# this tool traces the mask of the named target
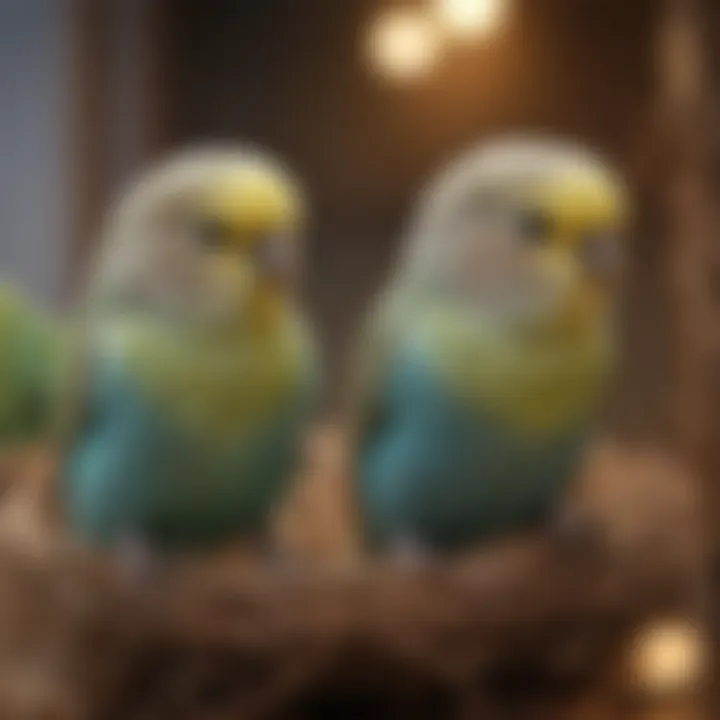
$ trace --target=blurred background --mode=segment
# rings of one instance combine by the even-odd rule
[[[108,200],[148,161],[178,146],[204,141],[247,139],[265,144],[284,155],[309,184],[314,210],[306,296],[327,348],[328,364],[335,379],[346,341],[393,256],[399,231],[419,188],[438,166],[473,141],[496,132],[535,129],[574,136],[597,147],[623,168],[630,167],[649,112],[654,75],[653,39],[660,2],[640,0],[437,0],[438,15],[418,17],[420,3],[386,0],[5,0],[0,6],[1,115],[0,274],[27,286],[44,302],[61,303],[73,296]],[[664,308],[653,289],[651,260],[641,257],[632,286],[631,321],[642,325],[647,362],[637,381],[661,386]],[[715,34],[720,38],[720,3],[707,3]]]
[[[627,173],[634,191],[657,101],[656,31],[663,3],[656,0],[233,0],[0,0],[0,278],[12,281],[45,305],[62,311],[78,293],[108,203],[146,164],[177,148],[196,143],[251,140],[281,153],[308,185],[314,211],[307,260],[306,298],[327,355],[329,404],[341,391],[344,355],[370,298],[391,266],[404,221],[425,181],[446,161],[477,140],[499,133],[532,130],[573,137],[594,146]],[[615,421],[627,434],[661,437],[673,429],[675,379],[691,366],[676,363],[683,347],[673,329],[672,255],[662,234],[633,234],[624,315],[627,350]],[[704,28],[711,49],[720,41],[720,1],[704,0]],[[715,376],[707,429],[718,431],[720,412]],[[720,52],[709,56],[711,84],[720,79]],[[711,468],[720,468],[720,450],[709,450]]]

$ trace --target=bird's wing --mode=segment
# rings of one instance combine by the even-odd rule
[[[52,318],[34,306],[24,297],[3,286],[0,290],[0,332],[2,336],[2,352],[6,365],[9,383],[2,389],[5,393],[7,432],[31,440],[41,439],[48,432],[54,394],[61,377],[63,336],[60,327]]]

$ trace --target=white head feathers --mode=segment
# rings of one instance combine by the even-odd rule
[[[426,264],[426,252],[437,250],[438,241],[442,242],[442,224],[463,197],[501,192],[513,195],[540,181],[546,181],[554,175],[585,173],[607,177],[612,184],[622,185],[621,180],[610,166],[597,154],[579,143],[538,135],[513,135],[479,143],[453,161],[433,179],[421,194],[417,208],[411,222],[409,235],[406,240],[402,264]]]

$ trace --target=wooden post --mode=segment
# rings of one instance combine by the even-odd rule
[[[713,362],[715,327],[711,288],[715,210],[712,194],[712,149],[710,120],[713,106],[705,46],[709,21],[703,0],[664,0],[658,43],[659,90],[657,152],[667,171],[658,177],[661,217],[666,231],[668,268],[674,320],[674,340],[673,344],[675,392],[673,406],[676,436],[681,450],[696,474],[708,553],[707,562],[698,579],[699,604],[711,643],[713,658],[708,681],[710,717],[720,717],[720,701],[715,680],[720,669],[717,659],[720,637],[715,606],[719,598],[714,577],[719,536],[714,528],[719,517],[717,484],[712,473]]]
[[[110,150],[107,133],[109,108],[107,100],[107,52],[108,42],[107,3],[90,0],[72,0],[70,21],[73,53],[71,87],[72,118],[70,143],[72,162],[70,170],[73,201],[72,244],[66,282],[66,294],[73,302],[78,294],[78,284],[82,283],[82,268],[91,238],[97,231],[100,210],[106,202],[109,181],[108,172],[108,154]]]
[[[666,208],[670,277],[675,309],[675,361],[677,388],[675,403],[677,432],[681,447],[688,459],[702,475],[707,471],[710,435],[713,335],[713,312],[710,288],[713,226],[714,213],[710,181],[711,161],[709,89],[702,54],[701,9],[699,0],[666,0],[666,15],[660,35],[660,68],[663,80],[659,116],[662,126],[660,140],[670,161],[663,198]],[[705,489],[714,493],[714,487],[708,483]]]
[[[172,4],[167,0],[73,0],[71,22],[74,53],[72,87],[73,118],[71,143],[73,160],[72,179],[74,199],[73,244],[68,281],[71,296],[78,295],[78,285],[83,286],[85,265],[97,239],[101,219],[111,198],[129,178],[169,144],[172,121],[173,80],[168,36],[171,30]]]

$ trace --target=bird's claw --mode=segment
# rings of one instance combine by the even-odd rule
[[[389,554],[391,561],[402,570],[413,571],[421,570],[428,567],[432,562],[435,556],[434,552],[428,545],[412,535],[404,535],[398,537],[391,543]]]
[[[129,534],[122,538],[117,547],[117,557],[121,572],[134,585],[143,585],[155,574],[158,564],[158,558],[156,553],[145,539],[135,534]]]

